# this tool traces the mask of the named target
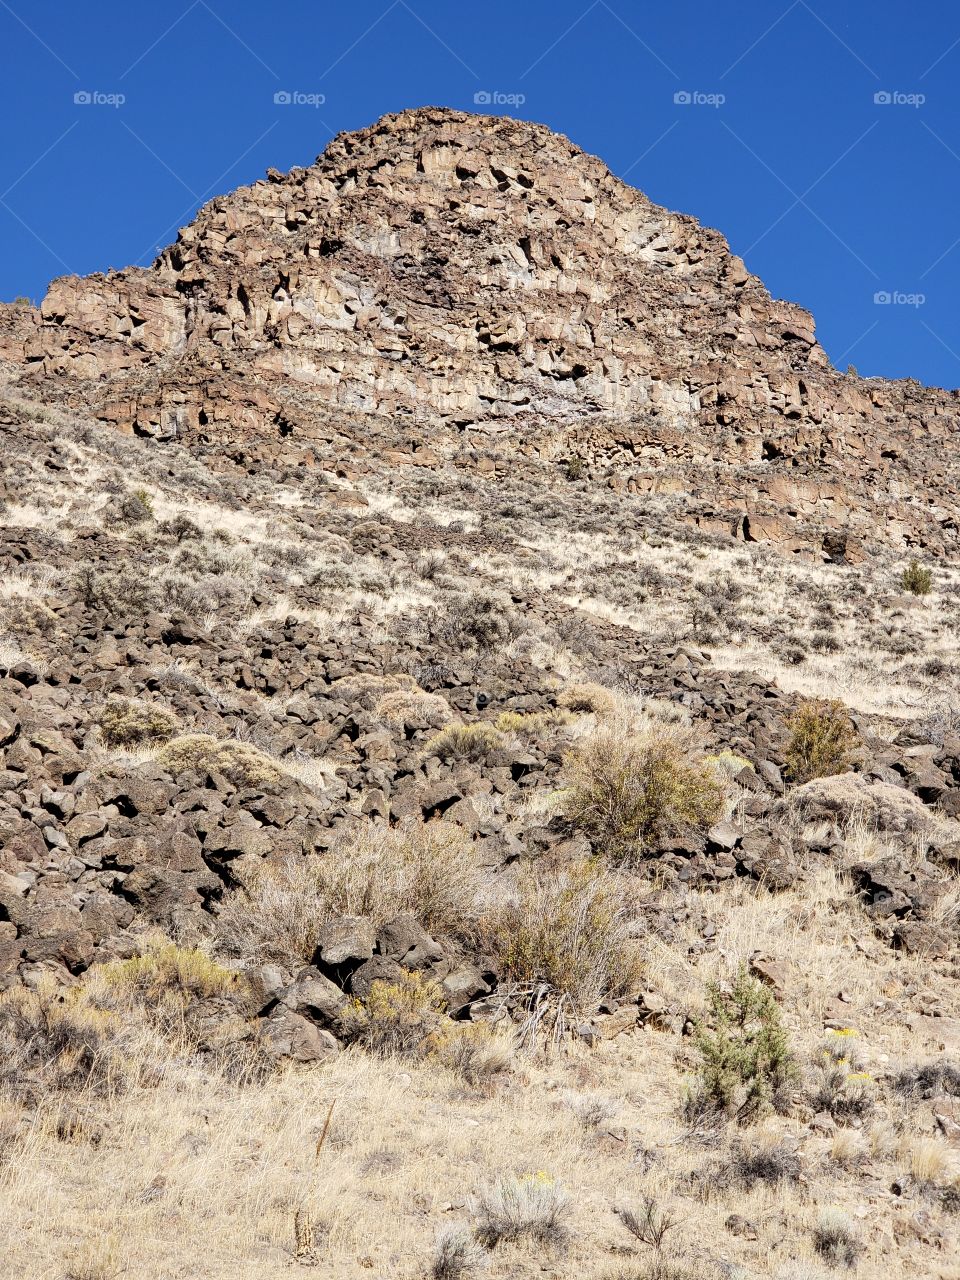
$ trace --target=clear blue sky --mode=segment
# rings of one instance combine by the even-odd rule
[[[0,144],[0,298],[41,298],[52,276],[148,262],[205,199],[262,176],[265,169],[311,163],[334,132],[365,126],[384,113],[426,103],[498,111],[544,122],[597,155],[656,201],[719,228],[776,295],[800,302],[815,313],[820,338],[834,362],[871,374],[906,376],[954,388],[960,381],[960,8],[954,0],[922,0],[909,6],[889,0],[678,0],[666,5],[640,0],[354,0],[350,5],[309,0],[192,0],[131,4],[129,0],[0,0],[2,134]],[[523,103],[474,108],[476,93],[523,96]],[[273,101],[283,93],[325,96],[321,106]],[[123,104],[73,101],[77,93],[125,97]],[[675,102],[678,92],[713,101]]]

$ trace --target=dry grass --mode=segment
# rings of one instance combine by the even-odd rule
[[[229,953],[250,961],[309,961],[315,950],[320,931],[329,920],[345,915],[368,917],[379,925],[405,912],[414,915],[429,932],[456,937],[470,937],[478,922],[483,879],[471,845],[461,829],[446,822],[408,822],[397,828],[369,824],[343,836],[335,849],[325,856],[293,857],[277,862],[264,862],[249,873],[244,886],[225,897],[215,924],[219,944]]]
[[[918,1123],[912,1094],[891,1102],[881,1089],[877,1121],[841,1146],[837,1138],[816,1136],[796,1116],[772,1117],[742,1133],[743,1151],[796,1150],[808,1184],[764,1175],[701,1195],[698,1171],[730,1150],[721,1131],[707,1152],[678,1116],[690,1040],[665,1030],[651,1029],[600,1040],[593,1050],[576,1043],[548,1061],[522,1056],[513,1070],[482,1075],[478,1088],[441,1046],[417,1061],[372,1057],[352,1048],[319,1069],[290,1069],[240,1086],[178,1045],[165,1048],[153,1033],[126,1041],[124,1090],[43,1091],[27,1109],[7,1097],[0,1168],[0,1252],[13,1274],[62,1276],[108,1241],[118,1274],[153,1280],[195,1274],[198,1257],[209,1280],[256,1280],[272,1273],[420,1280],[438,1257],[437,1233],[454,1221],[468,1244],[485,1219],[472,1205],[492,1187],[540,1180],[569,1194],[567,1253],[552,1264],[557,1272],[601,1280],[647,1267],[649,1245],[631,1259],[618,1251],[631,1239],[613,1210],[654,1198],[681,1222],[663,1251],[672,1275],[718,1278],[732,1268],[759,1280],[822,1280],[845,1255],[846,1229],[854,1223],[859,1280],[883,1280],[893,1274],[934,1275],[937,1254],[892,1231],[918,1207],[866,1195],[861,1175],[887,1186],[922,1156],[924,1177],[948,1177],[941,1147],[899,1140],[895,1128]],[[731,974],[757,950],[779,955],[789,975],[780,1006],[801,1055],[818,1051],[838,993],[868,1069],[903,1069],[921,1091],[944,1079],[937,1018],[906,1027],[914,992],[937,983],[945,1013],[956,1016],[948,982],[927,963],[876,947],[870,927],[831,868],[809,883],[775,897],[741,882],[684,897],[686,925],[670,938],[648,933],[638,940],[646,962],[643,982],[681,1010],[702,1008],[709,978]],[[532,1280],[544,1265],[543,1247],[523,1236],[468,1254],[494,1280]],[[616,1099],[616,1125],[588,1126],[570,1096]],[[754,1224],[757,1239],[732,1234],[724,1225],[732,1212]],[[185,960],[184,981],[205,986],[206,962]],[[148,999],[154,961],[128,970]],[[948,1233],[953,1219],[930,1198],[922,1203]],[[716,926],[712,950],[695,950],[705,922]],[[837,1204],[840,1219],[821,1223],[816,1201]],[[159,960],[167,984],[182,968]],[[910,1064],[934,1063],[921,1078]],[[327,1139],[316,1149],[334,1102]],[[611,903],[623,895],[610,884]]]

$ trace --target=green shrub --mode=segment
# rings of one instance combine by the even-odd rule
[[[583,458],[578,455],[572,455],[566,461],[565,466],[567,479],[574,482],[579,480],[584,476],[585,466]]]
[[[236,989],[240,980],[238,973],[225,968],[197,949],[180,947],[170,941],[152,943],[141,955],[101,967],[101,976],[112,986],[136,996],[143,1003],[152,1002],[169,993],[186,999],[203,999],[226,994]]]
[[[109,700],[101,710],[99,717],[100,735],[107,746],[115,748],[139,745],[146,742],[161,742],[169,740],[176,732],[179,726],[178,718],[167,709],[153,704],[120,698],[114,698]]]
[[[918,596],[928,594],[932,588],[932,572],[928,569],[922,567],[917,560],[913,559],[903,571],[901,578],[901,586],[905,591]]]
[[[661,843],[711,827],[723,814],[725,791],[721,778],[682,735],[655,728],[641,735],[627,735],[614,729],[603,729],[588,737],[569,757],[566,770],[569,792],[563,805],[567,817],[588,836],[595,849],[615,861],[630,864]]]
[[[783,1091],[798,1079],[798,1072],[776,1001],[768,988],[741,968],[729,992],[724,992],[716,982],[709,988],[709,1016],[698,1024],[694,1044],[701,1057],[698,1089],[687,1101],[686,1110],[691,1118],[702,1112],[718,1112],[748,1119],[773,1101],[781,1102]]]
[[[800,784],[814,779],[843,773],[848,768],[859,740],[844,704],[838,700],[811,699],[803,701],[788,723],[789,737],[785,753],[786,770],[791,781]]]

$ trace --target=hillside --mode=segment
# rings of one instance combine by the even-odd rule
[[[607,1280],[817,1279],[843,1271],[956,1278],[960,1173],[960,742],[955,393],[838,373],[817,343],[809,314],[770,297],[717,233],[657,206],[545,127],[427,108],[337,138],[315,163],[212,200],[149,269],[54,281],[40,307],[0,306],[0,1193],[0,1252],[11,1274],[159,1280],[294,1275],[429,1277],[580,1275]]]

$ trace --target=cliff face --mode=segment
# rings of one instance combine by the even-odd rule
[[[126,431],[242,452],[252,462],[283,453],[309,463],[311,441],[348,431],[355,451],[401,445],[411,433],[435,448],[464,433],[508,451],[575,453],[613,488],[675,492],[689,498],[690,518],[747,538],[771,538],[792,549],[853,557],[872,536],[940,551],[956,542],[956,479],[950,454],[960,412],[958,394],[837,373],[816,341],[809,313],[773,299],[717,232],[658,207],[565,139],[538,125],[425,108],[387,117],[365,131],[338,136],[312,167],[279,174],[210,202],[149,269],[55,280],[40,308],[0,307],[0,353],[30,392],[82,407]]]

